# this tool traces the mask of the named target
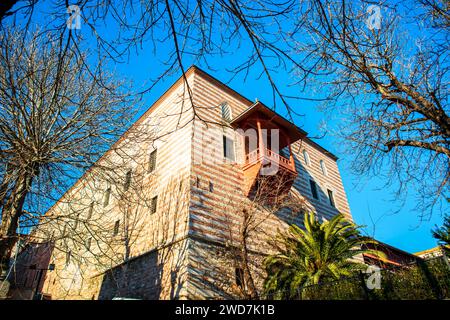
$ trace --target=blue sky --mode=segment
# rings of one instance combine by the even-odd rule
[[[442,225],[443,216],[435,215],[425,221],[421,221],[416,213],[411,211],[415,200],[411,197],[407,198],[406,204],[395,214],[391,213],[398,208],[400,203],[392,199],[393,189],[384,187],[384,181],[380,178],[368,179],[364,177],[356,176],[350,171],[349,167],[351,156],[341,153],[338,147],[341,143],[337,138],[327,134],[323,139],[316,141],[335,154],[340,158],[338,163],[354,219],[357,224],[366,225],[365,232],[378,239],[409,252],[415,252],[433,247],[437,244],[431,236],[431,229],[436,225]],[[229,55],[208,57],[208,65],[215,70],[210,69],[203,63],[195,63],[200,67],[248,98],[252,100],[256,98],[270,106],[272,102],[272,92],[266,77],[260,77],[258,67],[252,70],[245,82],[242,76],[237,77],[228,83],[232,75],[226,71],[236,65],[236,57],[242,57],[248,53],[248,48],[246,42],[237,49],[229,48]],[[167,58],[172,42],[158,42],[158,51],[153,51],[149,43],[144,42],[141,49],[132,52],[126,63],[110,65],[116,71],[120,78],[125,77],[134,82],[136,91],[146,87],[154,79],[162,73],[166,67],[163,63]],[[319,135],[319,125],[325,119],[325,115],[319,111],[315,103],[295,100],[291,102],[296,110],[306,116],[296,118],[295,122],[312,136]],[[144,100],[145,107],[140,112],[145,111],[181,74],[170,75],[145,95]],[[288,74],[281,72],[274,75],[276,81],[285,94],[306,96],[298,87],[289,85],[295,80]],[[114,21],[109,21],[102,27],[108,36],[113,36],[119,29]],[[86,35],[84,42],[85,46],[89,48],[90,39],[88,30],[82,27],[81,34]],[[340,122],[335,119],[326,124],[332,128]],[[193,62],[186,56],[184,61],[186,69]],[[37,21],[44,19],[45,15],[37,15]],[[283,108],[276,110],[284,115]],[[159,30],[163,33],[168,30]]]

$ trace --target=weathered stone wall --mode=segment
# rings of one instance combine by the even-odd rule
[[[245,298],[244,292],[245,288],[240,287],[236,280],[236,268],[243,267],[239,263],[236,256],[232,254],[230,248],[220,243],[215,243],[199,238],[190,239],[189,261],[188,274],[189,279],[187,289],[189,299],[240,299]],[[256,252],[249,252],[249,267],[251,271],[252,278],[257,288],[258,293],[262,292],[263,285],[265,274],[263,263],[266,255]]]
[[[182,299],[186,297],[186,264],[188,244],[188,240],[183,240],[167,247],[156,250],[150,252],[134,258],[128,262],[115,267],[103,274],[98,276],[100,280],[101,284],[96,298],[103,300],[109,300],[117,297],[135,299]]]

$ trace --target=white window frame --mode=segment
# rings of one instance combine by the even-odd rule
[[[322,158],[319,163],[321,168],[322,173],[326,176],[328,176],[328,172],[326,164],[324,160]]]
[[[320,201],[320,194],[319,190],[320,186],[319,185],[314,178],[314,177],[311,176],[308,180],[308,182],[310,189],[311,196],[312,200],[316,201]],[[313,181],[315,185],[316,188],[317,198],[314,197],[313,192],[311,186],[311,181]]]
[[[232,162],[236,162],[236,142],[234,138],[227,134],[223,133],[222,138],[222,151],[225,151],[225,145],[226,139],[227,139],[231,140],[233,159],[228,158],[225,153],[224,155],[223,153],[223,158],[227,160],[225,161]]]
[[[224,101],[220,103],[220,107],[221,115],[222,120],[227,122],[231,122],[233,118],[232,111],[232,110],[228,102]],[[223,113],[224,107],[228,109],[229,113],[229,119],[224,118],[224,111]]]
[[[328,202],[328,205],[333,208],[336,208],[337,210],[336,193],[336,192],[334,188],[327,186],[326,190],[326,194]],[[332,194],[334,206],[331,204],[330,198],[328,192],[328,190],[332,192]]]
[[[311,161],[308,151],[305,149],[302,150],[303,158],[303,159],[306,165],[309,166],[311,165]]]

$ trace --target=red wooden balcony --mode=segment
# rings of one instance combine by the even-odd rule
[[[286,170],[290,170],[292,173],[296,173],[295,164],[292,156],[291,159],[288,159],[271,150],[267,148],[264,148],[264,152],[260,153],[258,148],[245,155],[245,159],[243,167],[244,170],[250,167],[256,163],[261,162],[262,164],[271,163],[279,166]]]
[[[306,133],[261,103],[257,102],[232,121],[232,126],[243,130],[242,142],[245,152],[244,162],[242,168],[244,172],[244,181],[243,189],[247,196],[254,192],[261,192],[262,185],[265,185],[263,192],[270,194],[273,192],[275,197],[279,197],[283,193],[287,193],[292,185],[297,175],[294,158],[291,149],[291,144],[305,136]],[[289,159],[269,148],[275,144],[279,150],[286,149],[289,151]],[[249,129],[253,131],[253,145],[252,147],[247,133]],[[277,133],[272,135],[271,131]]]

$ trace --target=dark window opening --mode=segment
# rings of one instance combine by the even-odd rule
[[[158,197],[156,196],[152,198],[151,201],[151,209],[150,207],[151,211],[150,209],[151,214],[152,214],[156,213],[157,207],[157,199]]]
[[[115,236],[119,233],[120,221],[118,220],[115,222],[113,234]]]
[[[66,254],[66,266],[70,264],[71,256],[71,251],[68,251]]]
[[[124,189],[126,192],[129,188],[131,184],[132,174],[132,170],[130,170],[126,173],[124,185]]]
[[[76,230],[78,228],[79,220],[79,214],[75,216],[75,218],[73,226],[73,230]]]
[[[335,204],[333,191],[328,189],[327,191],[330,204],[333,207],[335,207]]]
[[[148,172],[150,173],[154,171],[156,167],[157,150],[156,149],[150,153],[149,159],[149,163]]]
[[[94,202],[91,202],[90,207],[89,205],[88,213],[86,218],[87,220],[91,219],[93,212],[94,206]]]
[[[209,190],[210,192],[214,192],[214,185],[210,180],[209,185]]]
[[[310,180],[310,184],[312,195],[314,199],[318,199],[318,195],[317,184],[312,180]]]
[[[242,288],[244,285],[244,272],[242,268],[236,268],[235,271],[235,277],[236,285]]]
[[[104,196],[104,200],[103,205],[105,207],[109,205],[111,192],[111,187],[108,187],[105,192]]]
[[[85,245],[87,250],[90,250],[92,239],[93,238],[87,238],[86,241]]]

